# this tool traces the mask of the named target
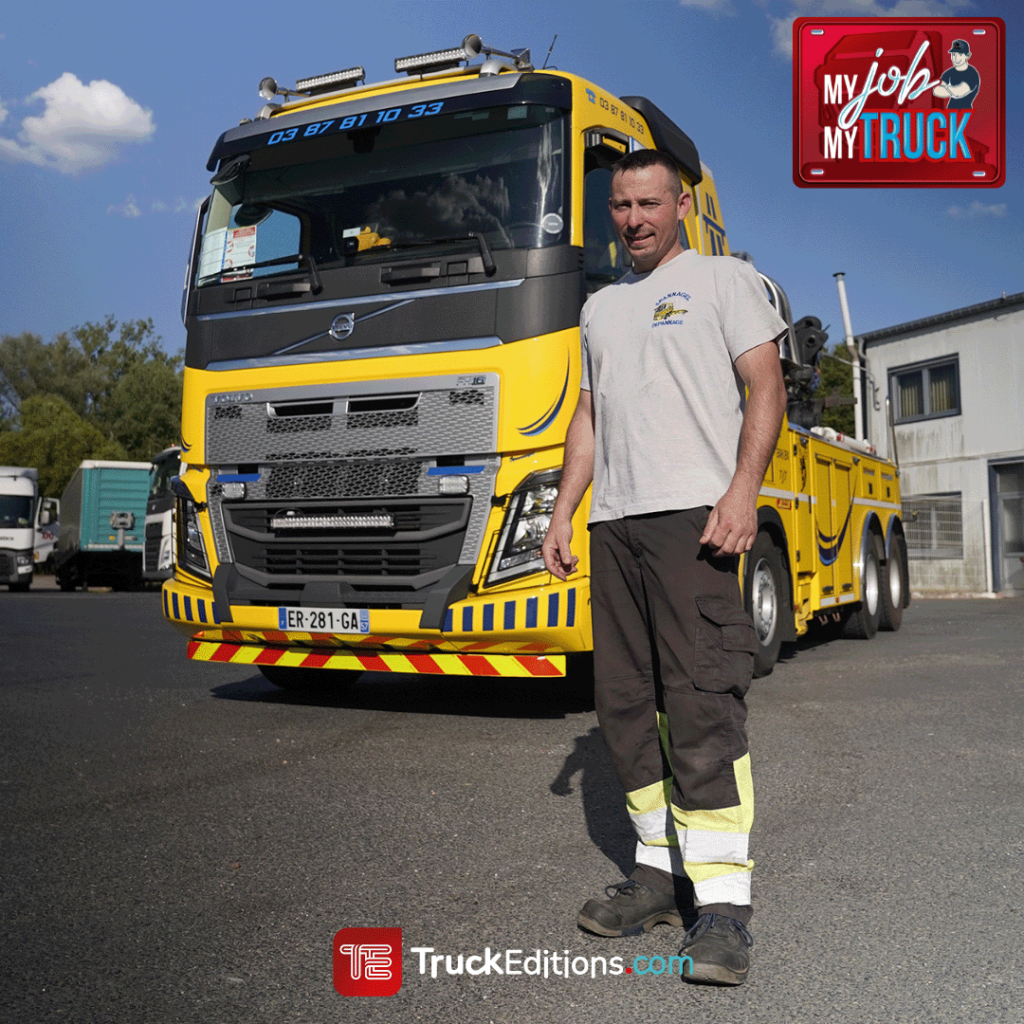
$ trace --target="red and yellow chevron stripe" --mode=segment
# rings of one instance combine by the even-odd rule
[[[219,642],[193,640],[188,643],[188,658],[200,661],[254,665],[275,665],[308,668],[441,675],[528,677],[561,677],[566,675],[564,655],[541,656],[537,655],[402,652],[374,653],[363,651],[328,649],[298,650]]]
[[[526,655],[533,654],[558,653],[559,647],[540,641],[481,640],[450,640],[444,637],[434,640],[373,634],[361,637],[314,633],[284,632],[269,629],[255,630],[242,630],[226,628],[196,630],[192,639],[215,643],[221,642],[245,645],[279,644],[294,647],[390,650],[431,652],[438,651],[469,653],[483,652]]]

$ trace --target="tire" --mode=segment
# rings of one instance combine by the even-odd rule
[[[31,585],[31,581],[27,582],[9,583],[9,592],[29,592]]]
[[[753,623],[758,642],[754,660],[754,678],[761,677],[771,673],[779,655],[784,631],[785,615],[790,614],[789,581],[780,551],[767,533],[759,532],[750,551],[746,554],[743,592],[744,606]]]
[[[257,666],[265,678],[274,685],[291,692],[308,693],[323,693],[340,692],[362,675],[361,671],[349,670],[313,669],[289,666],[267,665]]]
[[[80,582],[77,569],[74,565],[68,564],[56,570],[55,575],[56,581],[59,587],[62,592],[72,592],[78,587]]]
[[[898,631],[902,622],[903,609],[906,604],[909,585],[906,543],[901,534],[893,537],[890,557],[885,568],[886,584],[882,590],[882,606],[880,622],[880,629],[891,631]]]
[[[842,637],[853,639],[870,639],[876,635],[882,615],[883,594],[889,587],[883,563],[884,551],[881,538],[871,533],[867,546],[861,577],[861,602],[851,610],[843,625]]]

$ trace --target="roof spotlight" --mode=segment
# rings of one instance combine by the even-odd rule
[[[444,50],[426,53],[395,59],[395,72],[403,71],[412,74],[458,66],[464,60],[468,61],[477,56],[483,51],[483,45],[479,35],[471,34],[466,36],[460,46]]]

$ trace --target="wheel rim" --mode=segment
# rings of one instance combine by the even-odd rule
[[[900,608],[902,604],[902,566],[899,560],[898,553],[895,553],[890,561],[889,578],[889,592],[890,604],[892,608]]]
[[[766,559],[761,558],[757,563],[752,574],[752,617],[759,642],[766,647],[772,640],[776,628],[778,613],[778,601],[775,580]]]
[[[871,556],[867,562],[864,583],[864,600],[870,614],[874,615],[878,608],[880,596],[877,561]]]

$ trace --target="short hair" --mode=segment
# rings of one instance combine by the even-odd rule
[[[666,152],[648,149],[639,149],[625,155],[615,162],[612,167],[612,176],[626,172],[651,168],[657,166],[665,168],[669,173],[673,193],[677,198],[682,192],[679,168],[675,161]]]

